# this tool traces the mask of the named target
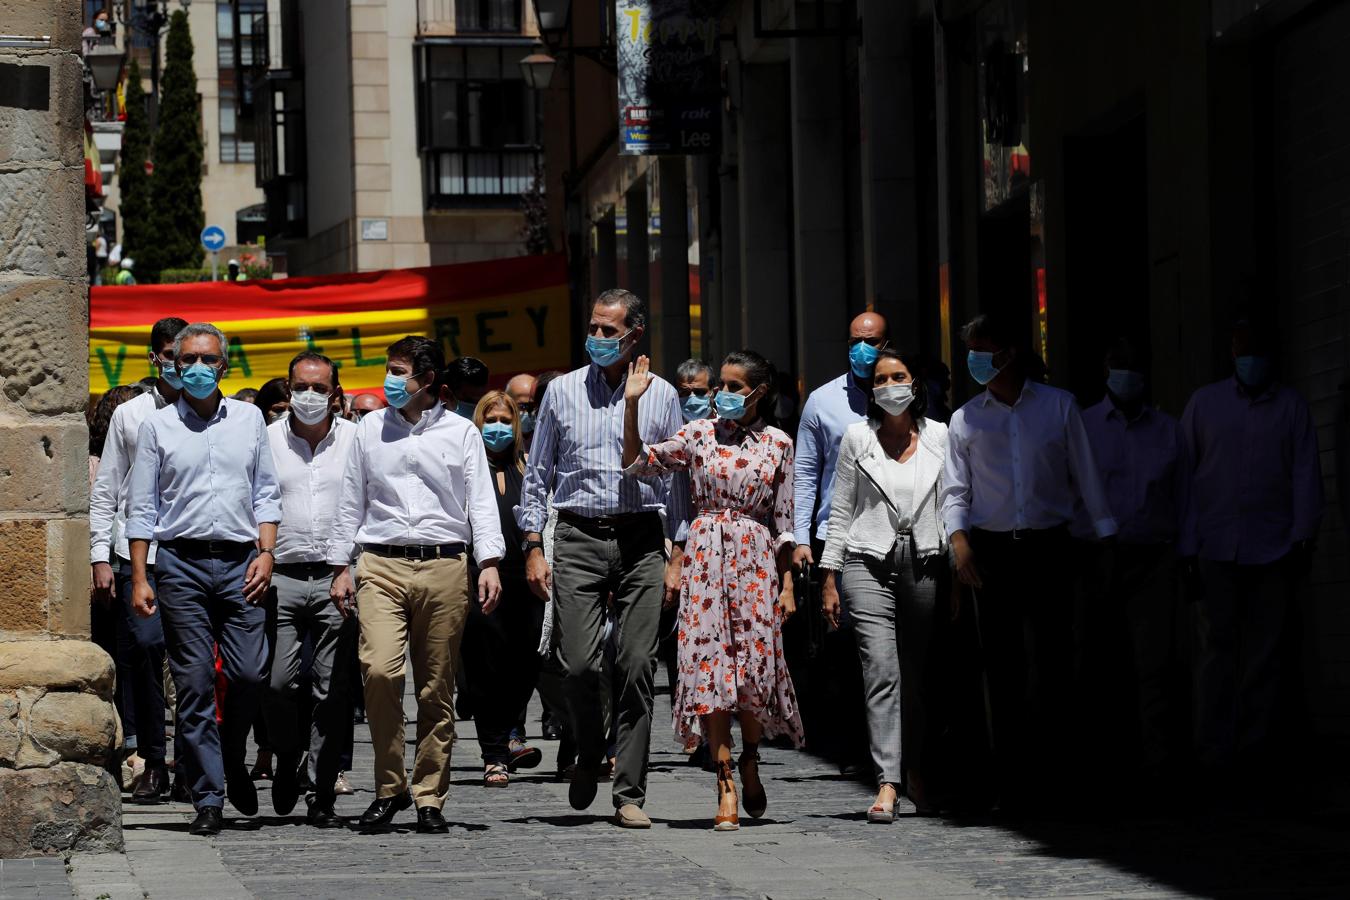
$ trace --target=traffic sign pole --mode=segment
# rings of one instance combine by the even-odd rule
[[[226,236],[224,229],[217,225],[207,225],[200,234],[200,241],[203,247],[211,253],[212,263],[212,282],[218,281],[218,252],[225,246]]]

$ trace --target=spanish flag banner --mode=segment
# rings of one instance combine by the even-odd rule
[[[557,254],[465,264],[293,279],[92,288],[90,316],[90,390],[95,395],[152,374],[147,353],[150,330],[156,320],[170,316],[217,325],[228,337],[230,368],[221,388],[228,394],[287,374],[290,360],[306,348],[324,354],[337,361],[344,391],[382,393],[386,346],[409,333],[440,339],[448,359],[473,355],[488,365],[496,385],[515,373],[569,368],[573,357],[565,260]]]

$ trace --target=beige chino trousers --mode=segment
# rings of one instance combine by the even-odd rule
[[[411,794],[417,807],[442,807],[449,786],[451,752],[454,740],[453,684],[469,601],[469,570],[465,557],[421,561],[384,557],[364,552],[357,563],[360,574],[357,601],[360,629],[359,649],[367,714],[375,759],[374,772],[377,798],[396,797],[410,787],[404,758],[405,736],[403,709],[405,654],[410,650],[417,701],[417,741],[411,781]]]

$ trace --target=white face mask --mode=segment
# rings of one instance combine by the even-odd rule
[[[331,405],[331,397],[314,391],[304,391],[292,394],[289,408],[291,413],[297,420],[306,425],[315,425],[322,421],[329,413]]]
[[[890,415],[899,415],[905,411],[913,400],[913,384],[892,384],[874,389],[873,396],[878,406]]]

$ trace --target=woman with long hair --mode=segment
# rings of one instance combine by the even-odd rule
[[[518,405],[506,392],[494,391],[485,394],[474,409],[473,421],[482,434],[497,499],[506,551],[498,566],[502,587],[499,604],[488,614],[472,598],[461,649],[484,766],[483,785],[490,787],[507,787],[511,769],[536,767],[541,759],[540,751],[512,738],[512,732],[535,687],[542,660],[538,653],[543,619],[543,604],[526,586],[522,536],[514,518],[514,509],[519,503],[524,474],[524,454]]]
[[[916,358],[889,348],[880,350],[875,365],[867,420],[850,426],[843,437],[837,462],[827,541],[820,564],[826,575],[822,590],[822,608],[828,621],[838,626],[841,603],[837,580],[842,572],[862,664],[871,750],[879,789],[867,816],[871,823],[891,823],[898,794],[904,785],[902,765],[907,772],[907,794],[922,815],[933,812],[923,788],[925,726],[927,717],[923,679],[938,597],[945,596],[950,574],[938,507],[947,439],[946,425],[925,418],[927,399],[923,373]]]
[[[754,351],[731,352],[723,362],[714,403],[719,418],[692,421],[668,440],[644,447],[638,431],[638,402],[651,380],[646,356],[631,364],[625,390],[624,463],[630,473],[651,474],[687,468],[696,517],[690,526],[683,574],[678,639],[678,679],[674,699],[674,726],[681,740],[702,733],[716,766],[718,803],[714,830],[727,831],[738,829],[737,794],[731,763],[731,722],[739,720],[743,747],[738,761],[745,810],[753,819],[763,816],[768,802],[759,774],[758,746],[761,739],[785,735],[799,747],[803,742],[801,718],[783,652],[781,622],[795,610],[792,578],[788,576],[793,548],[793,441],[770,422],[774,409],[775,369]]]

